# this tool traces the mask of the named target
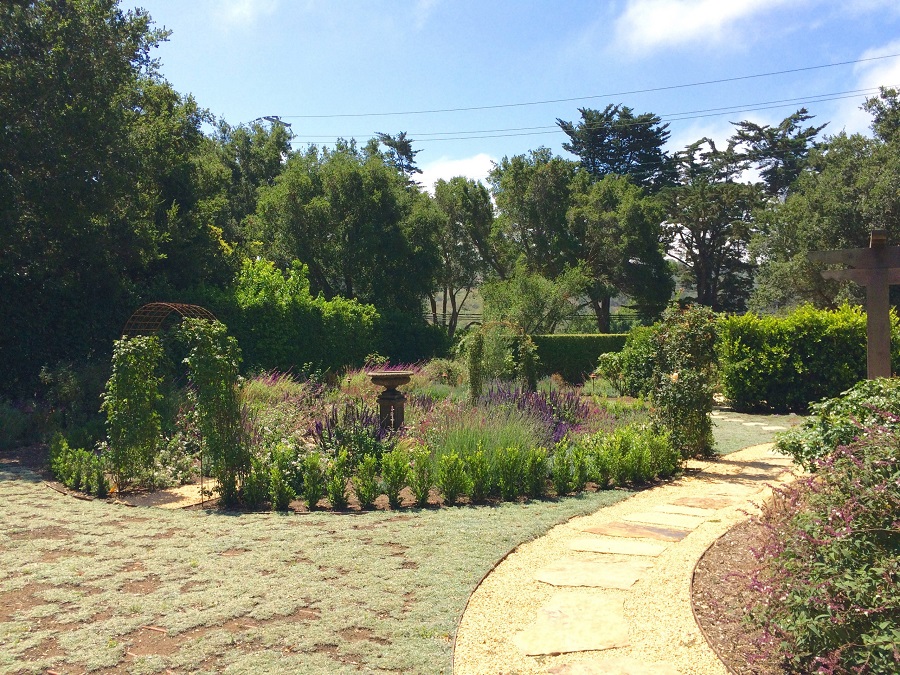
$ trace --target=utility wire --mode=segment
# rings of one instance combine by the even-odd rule
[[[775,101],[754,103],[679,113],[674,113],[664,116],[659,116],[661,122],[666,123],[692,120],[788,107],[800,104],[810,104],[855,98],[866,92],[873,93],[877,88],[853,90],[835,95],[826,94],[794,99],[783,99],[784,103]],[[556,125],[466,132],[435,132],[428,134],[416,134],[417,138],[409,138],[413,142],[424,144],[436,142],[547,135],[566,133]],[[340,134],[324,136],[296,136],[290,141],[294,144],[312,143],[314,139],[325,139],[352,138],[357,135]],[[632,122],[621,126],[645,126],[648,122]],[[334,144],[334,141],[322,141],[322,145]],[[586,125],[579,128],[592,129],[593,125]],[[444,134],[466,134],[453,136]],[[369,134],[357,134],[364,137]],[[439,135],[443,137],[429,137]],[[494,131],[498,133],[485,133]]]
[[[822,94],[813,94],[809,96],[735,105],[723,107],[702,109],[657,115],[661,122],[679,121],[696,119],[714,114],[731,114],[761,109],[757,106],[783,107],[789,105],[824,102],[854,97],[861,94],[878,92],[878,87],[867,88]],[[560,131],[560,127],[554,124],[540,126],[441,132],[408,132],[407,136],[414,142],[422,142],[426,140],[444,140],[432,137],[466,134],[487,134],[513,132],[527,132],[547,130]],[[368,132],[360,134],[302,135],[295,135],[294,139],[331,139],[366,136]],[[614,122],[615,127],[648,126],[656,122],[635,121],[626,123]],[[598,123],[594,125],[588,124],[579,125],[579,129],[589,130],[606,126]],[[475,139],[480,136],[470,136]]]
[[[280,115],[280,119],[316,119],[410,115],[417,115],[524,107],[614,97],[673,90],[748,80],[857,64],[899,57],[900,54],[890,54],[828,64],[824,64],[739,76],[641,89],[576,97],[514,103],[479,106],[387,112],[325,114],[311,115]]]

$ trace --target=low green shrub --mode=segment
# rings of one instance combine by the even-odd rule
[[[417,506],[422,507],[428,503],[429,494],[434,481],[434,457],[428,446],[418,446],[412,452],[410,484]]]
[[[593,372],[600,357],[605,354],[620,352],[626,343],[627,334],[553,334],[551,335],[533,335],[532,339],[536,346],[539,365],[538,373],[542,375],[560,374],[568,383],[578,384],[583,383],[586,377]]]
[[[609,381],[620,396],[646,397],[652,389],[653,369],[656,348],[654,340],[655,327],[635,327],[626,336],[623,347],[618,351],[611,351],[601,354],[598,359],[595,373]]]
[[[258,509],[266,502],[269,497],[270,481],[271,477],[269,464],[263,457],[252,457],[250,469],[241,484],[241,498],[244,505],[251,509]]]
[[[337,510],[347,509],[348,501],[348,484],[351,474],[350,458],[346,449],[341,449],[332,459],[328,466],[325,490],[332,509]]]
[[[399,508],[401,504],[400,495],[401,490],[407,485],[410,479],[410,458],[408,452],[402,447],[398,446],[382,456],[382,478],[381,489],[387,496],[389,504],[392,509]]]
[[[524,453],[523,464],[523,491],[526,496],[533,499],[539,499],[545,496],[547,487],[548,469],[548,453],[546,448],[540,447],[528,448]]]
[[[758,594],[749,614],[764,631],[769,643],[795,672],[892,674],[900,671],[900,532],[896,519],[900,509],[900,438],[895,430],[876,426],[862,429],[859,442],[840,447],[815,463],[817,471],[778,492],[776,500],[765,508],[762,519],[767,539],[757,552],[762,564],[750,585]]]
[[[568,448],[563,444],[558,444],[554,451],[551,466],[551,472],[555,494],[559,497],[563,497],[572,491],[574,484],[573,467],[569,455]]]
[[[298,496],[295,487],[296,479],[293,475],[294,470],[293,449],[289,444],[280,444],[272,450],[270,458],[268,489],[268,495],[273,511],[288,511],[291,502]]]
[[[524,453],[522,448],[515,446],[509,446],[497,450],[494,455],[494,463],[500,497],[506,501],[516,501],[524,492],[525,470]]]
[[[569,450],[572,467],[572,489],[576,492],[583,492],[588,481],[590,469],[588,456],[585,448],[579,444],[574,444]]]
[[[580,438],[573,448],[573,452],[581,453],[586,457],[590,465],[588,476],[602,489],[612,486],[639,485],[655,479],[671,476],[680,469],[681,453],[672,445],[668,436],[655,430],[650,425],[626,425],[608,433],[601,432]]]
[[[377,457],[373,455],[367,455],[361,460],[356,469],[356,474],[352,480],[355,494],[362,509],[367,509],[372,507],[376,499],[380,493],[380,486],[378,478],[379,461]]]
[[[496,482],[490,459],[483,448],[479,445],[475,450],[468,453],[465,458],[467,472],[471,480],[471,499],[473,503],[481,503],[494,491]]]
[[[823,400],[810,406],[810,415],[803,423],[777,436],[776,445],[779,450],[792,456],[797,463],[808,469],[813,469],[817,461],[834,451],[839,446],[849,444],[869,428],[900,429],[900,378],[863,380],[837,397]]]
[[[306,455],[302,463],[303,484],[302,497],[307,502],[307,506],[310,511],[315,510],[319,501],[325,496],[327,476],[326,468],[323,464],[321,457],[318,453],[313,452]]]
[[[104,498],[108,495],[109,485],[105,471],[105,462],[101,456],[93,452],[80,448],[71,448],[67,440],[58,432],[51,440],[49,458],[52,472],[65,486]]]
[[[435,475],[436,486],[442,494],[446,505],[454,505],[460,497],[467,496],[472,490],[472,481],[467,472],[463,459],[455,451],[441,455],[438,459]]]
[[[721,367],[721,381],[723,394],[737,410],[765,409],[805,412],[810,403],[826,397],[834,397],[866,377],[866,317],[862,309],[845,305],[836,310],[820,310],[804,305],[785,317],[763,316],[751,314],[722,317],[718,323],[719,338],[717,345]],[[892,312],[892,360],[895,368],[900,367],[900,321]]]

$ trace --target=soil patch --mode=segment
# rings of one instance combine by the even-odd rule
[[[782,675],[786,672],[778,658],[765,654],[759,642],[763,632],[745,620],[747,609],[755,595],[750,588],[750,574],[760,566],[751,550],[763,546],[764,528],[751,520],[738,525],[726,533],[709,548],[696,566],[692,587],[692,601],[694,613],[707,641],[731,672],[740,675]]]

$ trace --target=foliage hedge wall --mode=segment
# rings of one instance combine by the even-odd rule
[[[541,375],[560,374],[568,383],[581,383],[596,367],[599,356],[604,353],[621,351],[628,334],[554,334],[552,335],[535,335],[531,336],[536,346],[539,360],[539,371]]]
[[[362,364],[366,356],[377,350],[381,319],[375,307],[339,297],[329,300],[311,295],[305,266],[297,263],[284,274],[266,260],[245,260],[231,293],[218,295],[209,300],[210,307],[238,341],[243,353],[245,366],[251,370],[297,371],[303,368],[327,370]]]
[[[720,318],[718,350],[723,393],[737,410],[764,409],[805,411],[809,403],[838,395],[866,377],[866,316],[862,309],[846,305],[834,311],[818,310],[810,306],[801,307],[787,317],[760,316],[753,314]],[[896,315],[892,315],[892,359],[894,372],[900,362],[900,332]]]

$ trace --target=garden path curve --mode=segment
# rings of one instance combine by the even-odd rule
[[[471,597],[457,630],[453,671],[458,675],[549,673],[556,675],[665,675],[726,674],[726,670],[707,643],[692,615],[690,589],[693,568],[708,546],[737,523],[749,517],[775,485],[792,479],[790,458],[775,452],[771,443],[751,447],[710,461],[689,463],[685,476],[588,515],[554,527],[546,535],[518,547],[486,577]]]

